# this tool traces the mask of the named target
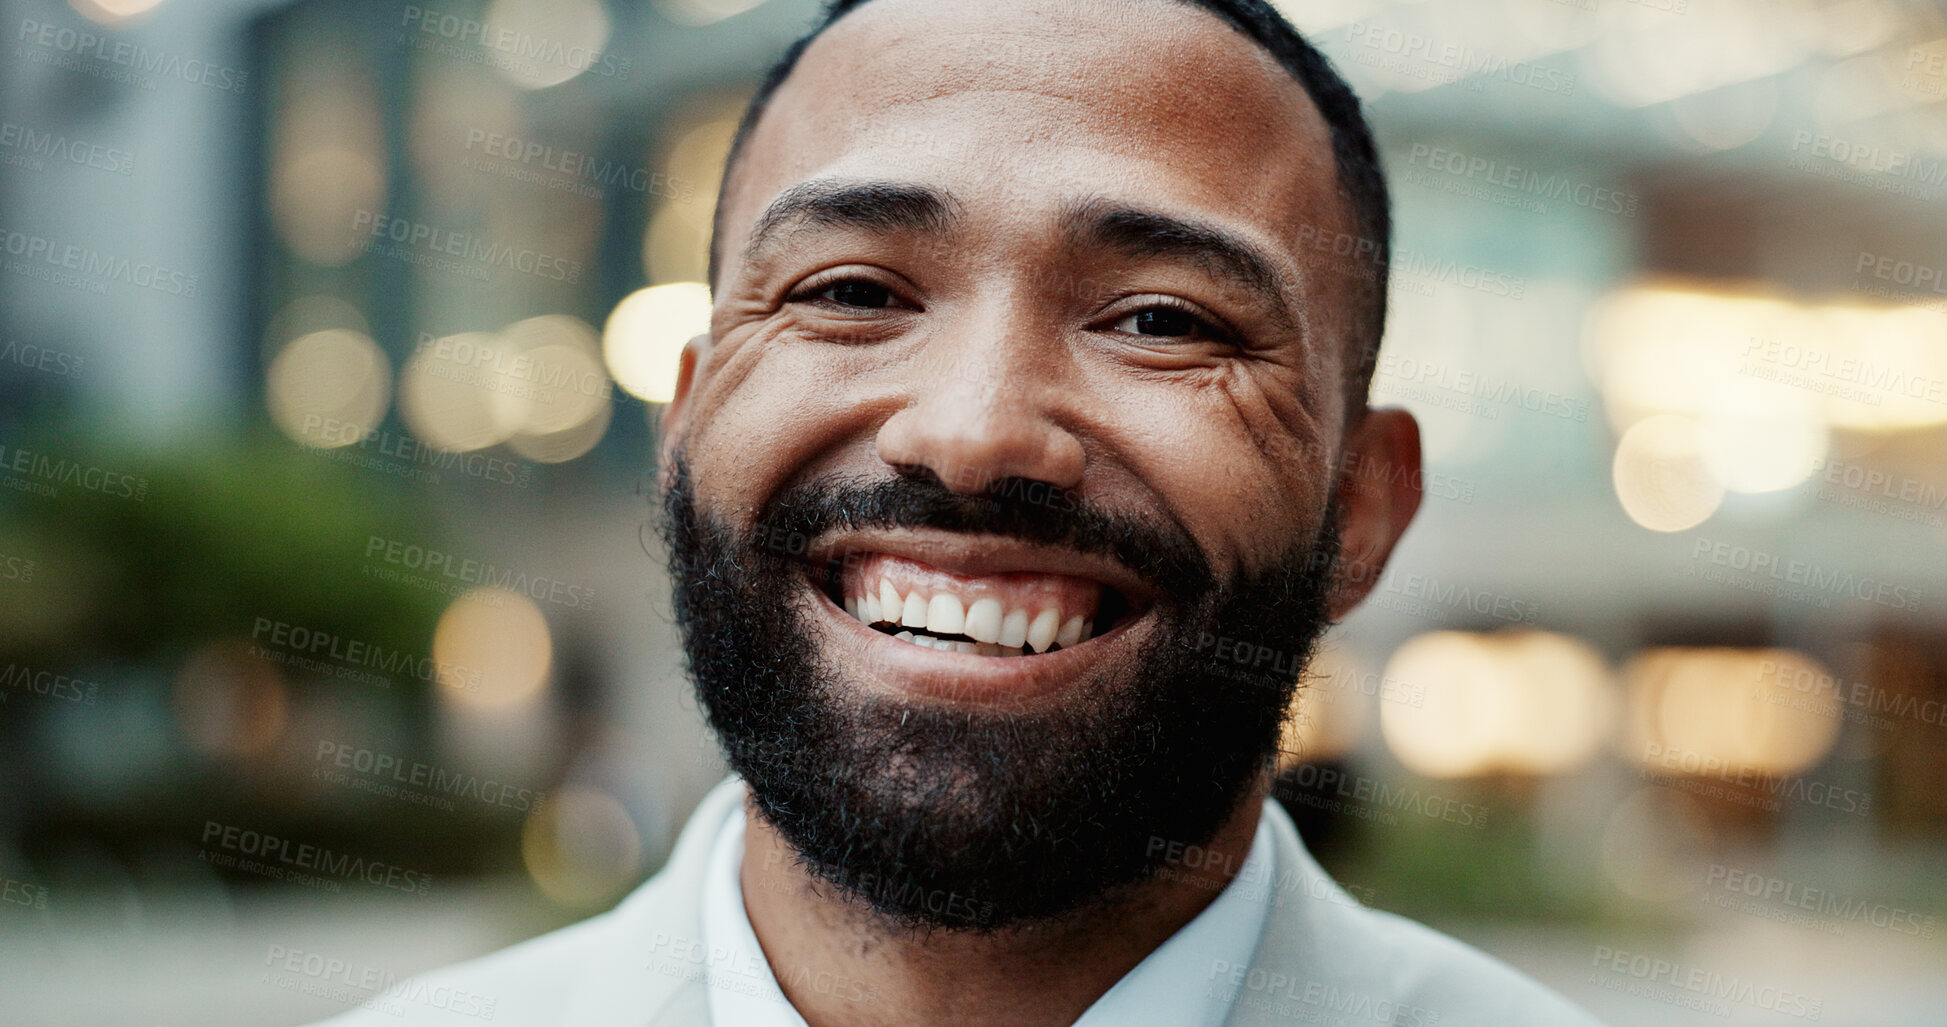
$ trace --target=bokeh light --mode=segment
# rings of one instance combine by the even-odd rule
[[[1842,707],[1826,693],[1836,679],[1812,658],[1791,650],[1673,647],[1648,650],[1632,659],[1622,671],[1628,694],[1626,742],[1629,757],[1663,773],[1741,776],[1755,774],[1781,776],[1799,773],[1818,763],[1832,748],[1842,723]]]
[[[1446,778],[1501,773],[1537,775],[1565,773],[1586,763],[1599,749],[1613,718],[1613,683],[1603,659],[1585,643],[1557,634],[1529,629],[1514,629],[1490,635],[1442,630],[1418,636],[1398,648],[1388,665],[1384,677],[1409,684],[1424,695],[1423,703],[1382,702],[1380,726],[1390,750],[1410,769],[1427,777]]]
[[[689,339],[708,332],[712,306],[708,287],[695,281],[641,288],[623,299],[609,316],[603,331],[604,360],[614,380],[630,393],[651,402],[665,403],[674,397],[681,353]]]
[[[504,707],[532,701],[545,692],[552,664],[552,637],[545,618],[534,602],[522,593],[505,588],[489,587],[472,590],[455,599],[442,615],[435,630],[433,645],[440,695],[447,701],[465,706]]]
[[[611,30],[609,14],[600,0],[493,0],[487,11],[483,36],[497,58],[488,63],[508,80],[525,89],[544,89],[572,80],[603,61]]]
[[[1697,449],[1706,469],[1727,489],[1744,493],[1764,493],[1788,488],[1807,480],[1828,449],[1828,430],[1816,400],[1805,392],[1776,383],[1757,380],[1740,380],[1722,384],[1708,401],[1696,425]]]
[[[622,804],[605,791],[586,785],[571,785],[555,791],[524,823],[521,852],[530,875],[542,892],[563,905],[586,908],[609,900],[634,881],[642,863],[643,848],[640,830]]]
[[[644,238],[643,261],[651,285],[707,279],[708,250],[725,162],[738,122],[735,116],[706,117],[679,133],[663,161],[663,171],[674,190],[651,216]]]
[[[517,434],[537,436],[563,433],[592,421],[610,403],[611,385],[600,359],[599,341],[593,327],[572,315],[542,315],[517,322],[500,332],[500,342],[514,377],[527,386],[514,393],[521,401],[504,407],[504,415],[511,417]]]
[[[270,163],[269,200],[272,223],[287,246],[306,261],[321,266],[342,266],[360,255],[371,238],[369,228],[384,211],[387,183],[381,122],[368,65],[353,53],[339,52],[328,57],[320,55],[296,64],[278,94]]]
[[[414,435],[434,448],[447,451],[473,451],[503,442],[518,428],[527,401],[522,395],[525,385],[508,371],[512,364],[507,343],[492,333],[471,332],[438,338],[418,348],[401,372],[398,412]]]
[[[273,361],[267,373],[267,404],[274,421],[292,440],[314,448],[337,448],[358,442],[379,424],[390,401],[391,370],[383,353],[371,338],[350,329],[328,329],[303,335],[286,345]]]
[[[70,4],[76,12],[93,21],[106,25],[119,25],[148,13],[161,5],[164,0],[70,0]]]
[[[1709,518],[1722,504],[1725,490],[1701,459],[1696,421],[1679,415],[1660,415],[1646,419],[1629,429],[1617,445],[1612,468],[1612,481],[1618,499],[1627,515],[1641,527],[1660,532],[1675,532],[1689,529]]]
[[[1685,284],[1645,283],[1618,289],[1593,306],[1585,319],[1584,342],[1614,427],[1621,431],[1649,416],[1670,413],[1701,417],[1728,385],[1754,381],[1798,394],[1834,427],[1881,432],[1947,425],[1947,396],[1938,384],[1947,380],[1947,317],[1916,304],[1796,303],[1774,295],[1711,290]]]

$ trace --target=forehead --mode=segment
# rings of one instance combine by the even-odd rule
[[[763,203],[796,183],[817,177],[855,177],[936,183],[967,204],[976,221],[981,207],[1016,214],[1055,210],[1079,196],[1107,196],[1218,220],[1286,248],[1297,224],[1345,225],[1335,187],[1329,130],[1301,86],[1264,50],[1205,10],[1162,0],[1005,0],[968,4],[922,0],[874,0],[840,20],[810,46],[763,116],[748,142],[726,207],[727,223],[737,241]]]

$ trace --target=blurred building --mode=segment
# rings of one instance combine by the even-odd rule
[[[723,770],[682,678],[652,518],[656,418],[681,344],[708,322],[705,250],[725,148],[756,77],[813,16],[810,0],[357,0],[13,0],[0,86],[0,770],[0,979],[29,1022],[297,1023],[370,995],[305,972],[304,953],[403,977],[599,910],[657,867],[690,807]],[[1332,635],[1296,710],[1278,796],[1352,893],[1487,946],[1615,1023],[1928,1022],[1940,1009],[1947,733],[1947,10],[1899,0],[1286,0],[1280,3],[1366,98],[1393,186],[1392,311],[1373,396],[1419,416],[1428,457],[1421,516],[1366,605]],[[268,845],[309,845],[397,870],[392,884],[244,867]],[[1704,991],[1635,970],[1637,957],[1706,974]],[[1359,261],[1358,240],[1317,237],[1308,244]]]

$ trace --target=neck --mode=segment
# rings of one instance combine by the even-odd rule
[[[1165,870],[1081,916],[1058,923],[983,933],[950,930],[910,931],[885,923],[860,902],[807,875],[785,840],[746,802],[747,821],[740,884],[748,917],[782,991],[810,1027],[940,1024],[1068,1025],[1148,955],[1206,908],[1242,867],[1255,833],[1268,780],[1252,790],[1195,860],[1164,864]]]

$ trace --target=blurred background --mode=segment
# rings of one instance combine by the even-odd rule
[[[682,342],[707,323],[704,251],[725,147],[759,73],[813,17],[812,0],[12,0],[0,8],[0,931],[1,1019],[17,1024],[297,1024],[386,996],[390,982],[600,912],[659,867],[691,807],[724,771],[682,678],[651,511],[656,419]],[[1332,634],[1301,699],[1278,792],[1322,862],[1364,902],[1421,919],[1503,957],[1616,1024],[1947,1023],[1947,406],[1947,9],[1904,0],[1290,0],[1281,4],[1367,99],[1395,193],[1393,306],[1374,396],[1420,416],[1428,459],[1421,515],[1368,603]]]

